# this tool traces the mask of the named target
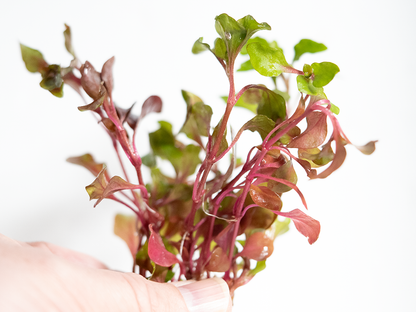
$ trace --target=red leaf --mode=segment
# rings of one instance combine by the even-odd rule
[[[263,232],[255,232],[246,240],[244,248],[240,254],[239,252],[239,256],[246,257],[258,261],[262,261],[268,258],[272,254],[274,249],[273,244],[273,239],[271,238]]]
[[[136,216],[128,216],[120,214],[117,214],[115,218],[114,229],[114,234],[124,240],[129,248],[133,257],[135,259],[138,246],[138,237],[136,227]]]
[[[375,143],[378,142],[377,140],[375,141],[371,141],[366,144],[367,145],[362,146],[358,146],[354,145],[359,151],[366,155],[370,155],[374,152],[376,147],[375,148]]]
[[[233,221],[232,223],[230,223],[218,234],[214,240],[223,250],[223,251],[227,252],[229,248],[230,242],[234,233],[233,234],[234,230],[235,224]]]
[[[298,231],[306,237],[309,237],[308,241],[311,245],[318,239],[320,231],[320,223],[316,220],[307,215],[297,208],[289,212],[285,212],[273,211],[275,214],[292,219]]]
[[[259,186],[259,187],[252,184],[250,187],[250,195],[255,204],[261,207],[271,210],[276,210],[280,211],[282,207],[282,202],[279,196],[274,192],[268,188],[264,186]]]
[[[78,109],[78,110],[82,112],[85,111],[94,111],[100,107],[103,103],[107,95],[106,89],[101,85],[100,86],[100,91],[97,98],[91,103],[83,106],[79,106]]]
[[[313,111],[307,118],[308,125],[306,130],[301,134],[290,142],[286,147],[293,148],[299,148],[308,149],[315,148],[321,145],[325,141],[327,133],[327,124],[326,119],[327,117],[325,113]]]
[[[222,248],[218,246],[214,250],[212,254],[209,262],[206,268],[208,271],[221,272],[225,272],[229,269],[230,265],[230,262],[227,255],[223,250]]]
[[[82,73],[81,82],[82,86],[87,94],[93,99],[97,99],[100,95],[101,79],[100,75],[88,61],[86,61],[84,65],[81,68],[81,75]]]
[[[141,112],[140,119],[144,118],[147,114],[154,112],[158,112],[157,113],[161,112],[162,108],[162,101],[160,97],[159,96],[155,96],[153,95],[146,99],[147,100],[143,103]]]
[[[100,164],[96,162],[91,154],[84,154],[84,155],[76,157],[71,157],[67,159],[68,162],[74,164],[82,166],[88,170],[95,176],[97,176],[103,168],[105,164]]]
[[[145,187],[138,185],[132,184],[128,182],[127,182],[120,177],[119,176],[115,176],[110,179],[101,196],[95,204],[94,206],[98,205],[104,198],[108,198],[109,197],[113,194],[119,191],[129,189],[142,189]]]
[[[108,182],[107,181],[105,174],[106,167],[104,166],[102,170],[99,173],[96,179],[89,185],[85,187],[87,192],[90,196],[90,200],[95,199],[100,199],[101,198],[106,187]],[[93,206],[96,207],[97,203]]]
[[[149,228],[151,232],[148,245],[148,253],[151,260],[157,264],[164,267],[168,267],[174,264],[179,262],[175,255],[166,250],[160,235],[153,230],[153,227],[150,223]]]
[[[108,93],[110,96],[111,97],[114,84],[113,75],[112,70],[115,59],[114,56],[105,62],[102,68],[101,78],[104,82]]]

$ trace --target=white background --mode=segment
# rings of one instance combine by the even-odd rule
[[[275,253],[267,262],[267,269],[236,292],[234,311],[416,311],[416,257],[414,135],[415,102],[414,98],[416,2],[403,0],[389,1],[163,1],[38,1],[3,1],[0,7],[1,105],[0,139],[1,145],[0,232],[13,238],[25,241],[45,240],[93,255],[115,269],[129,271],[131,266],[128,249],[121,240],[112,234],[114,214],[127,211],[113,202],[105,201],[94,210],[83,187],[95,178],[83,169],[64,162],[67,157],[90,152],[100,161],[108,163],[111,174],[120,174],[110,142],[89,113],[80,113],[76,107],[83,104],[75,93],[66,87],[64,99],[58,99],[39,87],[40,75],[28,73],[20,57],[19,41],[42,52],[49,63],[68,64],[72,57],[64,50],[63,31],[65,22],[72,27],[74,48],[81,60],[90,60],[98,70],[107,59],[116,55],[114,99],[125,108],[135,101],[141,103],[152,94],[160,95],[164,101],[163,114],[149,116],[142,126],[138,144],[143,153],[147,152],[147,133],[156,130],[156,120],[169,119],[177,132],[184,119],[186,109],[179,90],[189,90],[199,96],[215,110],[214,123],[221,117],[224,106],[219,96],[227,94],[227,80],[216,60],[208,53],[195,56],[191,52],[192,43],[202,35],[208,44],[215,40],[214,17],[224,12],[238,19],[250,13],[258,22],[268,22],[273,30],[259,33],[263,37],[278,41],[289,61],[293,58],[293,46],[303,37],[326,43],[328,50],[324,53],[304,55],[295,66],[301,70],[303,63],[332,61],[342,69],[325,92],[341,110],[339,119],[344,130],[352,141],[360,145],[378,138],[377,152],[366,157],[349,145],[347,159],[341,169],[325,180],[309,181],[301,175],[299,184],[309,204],[309,214],[321,222],[322,230],[319,240],[312,246],[293,228],[275,241]],[[249,83],[270,83],[253,71],[236,75],[237,90]],[[236,108],[232,120],[236,128],[251,117],[249,112]],[[289,194],[284,201],[284,211],[301,208],[300,200]],[[245,151],[241,143],[238,151]]]

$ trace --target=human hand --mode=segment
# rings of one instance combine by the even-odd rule
[[[138,274],[117,272],[106,269],[106,266],[93,257],[48,243],[25,243],[17,241],[0,234],[0,311],[109,311],[113,312],[120,311],[161,312],[165,311],[176,312],[191,311],[200,312],[231,311],[231,301],[227,284],[221,278],[214,278],[196,282],[162,283],[150,282]]]

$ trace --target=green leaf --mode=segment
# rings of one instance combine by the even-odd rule
[[[256,115],[256,116],[243,125],[242,129],[245,130],[249,130],[253,132],[258,132],[263,140],[264,140],[267,135],[272,131],[275,126],[275,122],[266,116],[264,115]]]
[[[260,37],[253,37],[255,38],[250,38],[247,42],[243,47],[240,52],[240,54],[245,55],[247,55],[248,54],[247,49],[247,45],[254,42],[258,42],[260,43],[269,45],[271,48],[275,48],[275,49],[279,48],[279,47],[276,41],[268,42],[267,40]]]
[[[212,52],[218,57],[226,61],[228,59],[226,46],[224,40],[221,38],[217,38],[214,43],[214,48]]]
[[[41,52],[37,50],[28,47],[22,44],[20,44],[22,58],[25,64],[28,71],[34,73],[38,72],[41,73],[45,71],[47,69],[48,65],[46,61],[45,61]]]
[[[340,108],[336,106],[336,105],[331,102],[331,104],[330,111],[336,115],[338,115],[340,112]]]
[[[305,53],[314,53],[323,51],[327,49],[327,48],[324,44],[315,42],[315,41],[308,39],[301,39],[299,43],[295,45],[294,49],[295,51],[295,55],[293,61],[294,62],[298,60],[299,60],[300,56],[304,54]]]
[[[199,158],[200,147],[192,144],[180,147],[180,143],[177,148],[175,138],[172,132],[172,126],[170,123],[163,121],[159,121],[160,127],[157,131],[149,134],[149,141],[154,154],[171,162],[171,163],[174,168],[177,175],[181,177],[191,175],[195,170],[197,165],[201,162]]]
[[[75,60],[76,56],[72,45],[72,41],[71,30],[69,26],[65,24],[65,28],[66,28],[64,32],[63,32],[65,40],[65,46],[67,50],[74,58]]]
[[[153,153],[149,153],[141,158],[143,165],[144,165],[150,168],[156,167],[156,159],[154,154]]]
[[[257,109],[257,113],[268,117],[274,121],[280,118],[284,119],[286,115],[286,106],[285,99],[280,95],[268,89],[263,87],[262,89],[262,97],[260,101]]]
[[[308,64],[304,64],[303,70],[304,74],[304,76],[308,78],[312,75],[313,71],[312,66]]]
[[[227,49],[227,53],[229,58],[234,59],[244,45],[250,38],[253,34],[260,30],[269,30],[272,28],[266,23],[258,23],[252,16],[248,15],[237,21],[231,17],[226,14],[221,14],[214,19],[216,20],[215,27],[217,32],[224,41]]]
[[[226,136],[227,132],[226,130],[222,138],[221,137],[221,141],[219,149],[216,155],[217,156],[218,156],[224,152],[228,147],[228,143],[226,139]],[[212,134],[212,146],[214,146],[217,138],[220,125],[221,125],[222,119],[221,119],[215,128]]]
[[[211,50],[209,45],[205,43],[202,42],[203,38],[204,37],[200,37],[200,38],[196,40],[192,48],[192,53],[194,54],[198,54],[207,50]]]
[[[203,145],[200,136],[209,136],[210,123],[212,114],[212,110],[210,106],[204,104],[200,98],[194,94],[190,92],[182,90],[182,95],[187,105],[187,114],[185,122],[180,131],[186,134],[190,138],[197,142],[199,145]]]
[[[300,149],[298,150],[298,154],[301,159],[304,159],[310,162],[312,167],[318,167],[323,166],[327,164],[332,161],[334,157],[334,153],[332,149],[330,142],[329,144],[325,144],[321,151],[319,148],[307,149]]]
[[[279,179],[283,179],[295,184],[297,183],[298,178],[293,166],[292,160],[290,160],[280,167],[274,172],[272,176]],[[273,180],[269,180],[267,184],[267,187],[271,189],[273,191],[277,193],[283,193],[291,190],[292,188],[282,183],[277,182]]]
[[[251,70],[254,69],[254,68],[251,63],[250,59],[245,62],[241,64],[240,68],[237,70],[238,72]]]
[[[288,231],[289,231],[290,218],[285,218],[284,221],[281,221],[277,218],[272,225],[268,231],[270,231],[270,235],[276,239],[276,237],[285,233]]]
[[[201,162],[199,155],[201,148],[198,146],[192,144],[188,144],[183,150],[179,150],[180,157],[169,157],[168,159],[172,164],[179,177],[186,177],[194,173],[197,167]]]
[[[298,75],[297,78],[297,86],[299,91],[303,93],[311,95],[318,96],[323,99],[327,98],[322,87],[315,87],[312,80],[304,76]]]
[[[48,90],[49,91],[54,95],[58,97],[62,97],[63,95],[63,85],[64,83],[61,74],[61,67],[58,65],[49,65],[42,73],[42,81],[40,82],[40,86],[44,89]]]
[[[283,53],[283,50],[279,48],[273,48],[268,45],[268,43],[254,42],[247,45],[247,50],[250,57],[251,63],[255,70],[259,72],[262,76],[275,77],[279,76],[282,72],[289,73],[303,74],[303,72],[295,69],[290,66],[287,62]]]
[[[186,134],[190,138],[195,140],[196,135],[208,136],[209,134],[210,123],[212,114],[213,113],[211,107],[202,103],[197,103],[192,106],[191,112],[189,116],[184,125],[180,131]]]
[[[266,260],[262,260],[264,261],[259,261],[256,263],[256,267],[254,269],[250,270],[249,274],[251,275],[255,275],[260,272],[264,270],[266,267]]]
[[[286,102],[289,101],[290,97],[289,93],[275,89],[272,91],[278,94],[283,97]]]
[[[316,87],[323,87],[327,85],[335,76],[340,70],[338,66],[336,64],[329,62],[323,62],[319,63],[313,63],[312,65],[314,77],[313,81],[313,85]]]

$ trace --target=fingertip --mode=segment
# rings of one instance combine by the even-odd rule
[[[196,282],[183,285],[174,285],[179,290],[183,297],[190,312],[222,312],[231,311],[232,305],[228,285],[223,279],[215,277]]]

